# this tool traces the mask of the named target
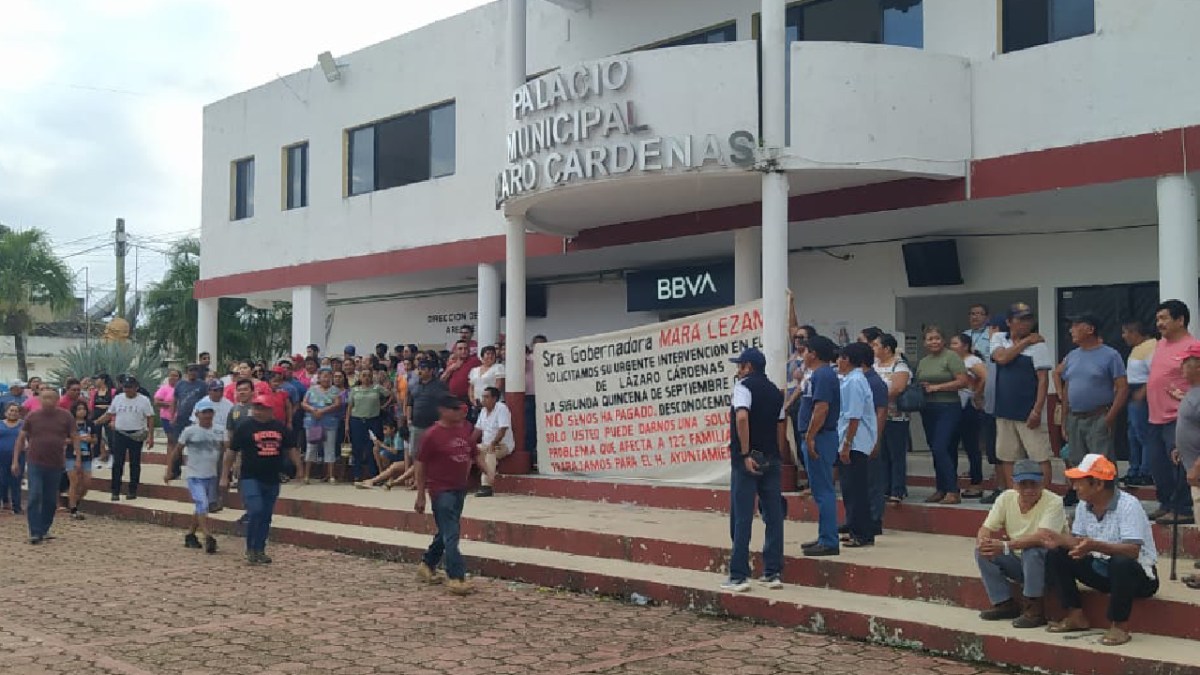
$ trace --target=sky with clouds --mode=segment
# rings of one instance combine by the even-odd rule
[[[86,276],[94,295],[113,289],[112,232],[116,217],[124,217],[136,250],[138,284],[144,288],[166,269],[164,252],[177,237],[198,234],[200,220],[201,114],[205,104],[315,64],[318,52],[347,53],[482,4],[484,0],[39,0],[0,0],[0,35],[0,173],[0,223],[20,229],[35,227],[45,230],[76,273],[80,293]],[[134,259],[128,261],[129,284],[134,283]]]

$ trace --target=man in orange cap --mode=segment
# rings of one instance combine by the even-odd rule
[[[1069,612],[1063,620],[1050,623],[1047,630],[1053,633],[1085,631],[1091,629],[1083,613],[1077,581],[1110,596],[1107,618],[1112,624],[1099,643],[1112,647],[1131,640],[1128,628],[1133,599],[1149,597],[1157,593],[1159,582],[1155,567],[1157,553],[1149,520],[1139,501],[1130,494],[1116,489],[1117,467],[1101,454],[1087,454],[1075,468],[1067,470],[1066,474],[1079,498],[1070,535],[1043,532],[1043,540],[1047,549],[1047,581],[1058,590],[1061,605]]]

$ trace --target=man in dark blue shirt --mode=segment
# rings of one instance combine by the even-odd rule
[[[737,379],[731,396],[730,429],[731,484],[730,495],[730,513],[732,548],[729,566],[730,576],[721,586],[724,591],[748,592],[750,574],[749,545],[757,498],[766,529],[763,553],[764,573],[760,581],[772,589],[782,588],[781,574],[783,561],[783,515],[781,489],[781,448],[786,446],[785,418],[782,391],[765,376],[766,359],[759,349],[750,347],[730,361],[737,364]]]
[[[801,452],[809,478],[813,499],[817,503],[819,514],[819,535],[817,540],[805,544],[802,549],[806,556],[826,556],[839,554],[836,493],[832,477],[833,466],[838,454],[837,420],[840,414],[840,386],[837,373],[830,365],[836,354],[836,347],[832,341],[822,336],[816,336],[807,341],[804,366],[813,374],[803,386],[800,408],[796,420],[796,438],[803,439]]]

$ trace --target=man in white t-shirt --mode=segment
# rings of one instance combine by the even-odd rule
[[[475,496],[482,497],[491,497],[494,493],[490,475],[494,475],[498,461],[512,452],[514,445],[510,412],[505,404],[500,401],[500,391],[494,387],[486,387],[483,392],[482,401],[483,407],[476,422],[475,441],[479,447],[479,452],[489,470],[481,478],[481,487]]]
[[[219,381],[213,380],[208,387],[208,396],[204,399],[210,402],[214,411],[213,428],[223,436],[225,435],[227,420],[234,407],[234,403],[224,398],[224,387]],[[189,420],[193,424],[198,423],[198,417],[194,410]]]
[[[111,450],[113,459],[111,478],[111,501],[118,501],[122,482],[125,464],[127,457],[130,465],[130,476],[127,500],[137,499],[137,489],[140,483],[142,444],[151,449],[154,445],[154,425],[158,415],[147,396],[139,392],[139,384],[135,377],[129,376],[122,381],[123,395],[114,397],[106,413],[96,420],[97,426],[109,425],[113,429]]]

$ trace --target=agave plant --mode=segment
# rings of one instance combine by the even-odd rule
[[[121,374],[131,374],[144,384],[156,382],[163,376],[163,356],[161,351],[150,346],[127,342],[100,342],[83,346],[71,347],[60,353],[61,366],[49,371],[49,379],[60,386],[68,378],[79,378],[107,374],[114,378]]]

